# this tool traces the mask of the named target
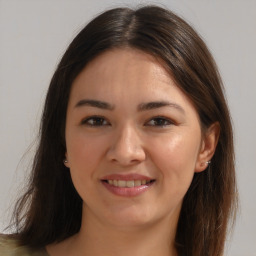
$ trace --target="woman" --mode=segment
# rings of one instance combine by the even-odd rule
[[[225,239],[229,222],[234,217],[236,206],[236,192],[232,130],[230,118],[217,68],[205,44],[193,29],[183,20],[171,12],[155,6],[148,6],[135,10],[120,8],[110,10],[98,16],[79,33],[70,45],[59,64],[50,84],[43,113],[40,132],[40,141],[34,161],[29,188],[16,205],[15,214],[16,232],[11,237],[2,236],[0,241],[2,254],[7,255],[16,251],[17,255],[48,255],[52,256],[79,255],[167,255],[212,256],[223,255]]]

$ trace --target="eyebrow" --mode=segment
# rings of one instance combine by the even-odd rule
[[[153,102],[143,103],[139,104],[138,109],[138,111],[142,111],[154,109],[165,107],[170,107],[174,108],[178,110],[184,114],[185,114],[185,110],[179,105],[175,103],[166,101],[155,101],[157,102]]]
[[[89,106],[98,108],[108,110],[113,110],[114,108],[114,106],[106,102],[96,100],[84,99],[82,100],[81,100],[74,106],[76,107]]]
[[[179,105],[175,103],[166,101],[155,101],[153,102],[143,103],[139,104],[137,109],[139,112],[144,111],[161,108],[164,107],[171,107],[176,109],[185,114],[185,110]],[[78,102],[75,106],[75,108],[85,106],[89,106],[107,110],[114,110],[115,106],[103,101],[87,99],[85,99],[78,101]]]

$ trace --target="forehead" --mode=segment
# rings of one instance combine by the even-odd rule
[[[166,70],[160,60],[151,55],[136,49],[128,48],[122,49],[112,49],[102,53],[87,64],[86,66],[75,79],[72,86],[72,90],[82,85],[90,90],[97,89],[99,84],[101,91],[107,90],[108,87],[116,83],[120,83],[120,87],[128,86],[130,88],[134,83],[139,89],[139,84],[148,83],[147,89],[153,88],[154,84],[157,88],[158,82],[164,83],[168,86],[175,84],[174,80]]]
[[[178,88],[175,81],[170,74],[164,67],[162,62],[149,54],[136,49],[127,48],[123,49],[114,49],[106,51],[94,59],[82,70],[73,83],[70,96],[70,101],[77,101],[82,99],[80,98],[95,98],[98,100],[116,101],[116,103],[124,104],[130,100],[140,103],[145,101],[164,100],[180,101],[187,105],[191,106],[191,103],[187,96]]]

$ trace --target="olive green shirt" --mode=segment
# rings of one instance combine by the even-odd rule
[[[0,233],[0,256],[49,256],[44,248],[42,249],[33,249],[27,246],[19,246],[17,241],[7,237],[9,236],[1,235]]]

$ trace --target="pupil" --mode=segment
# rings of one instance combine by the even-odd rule
[[[163,125],[164,124],[164,120],[162,119],[158,119],[154,122],[158,125]]]
[[[102,118],[98,118],[95,120],[95,124],[98,125],[102,124],[103,121]]]

